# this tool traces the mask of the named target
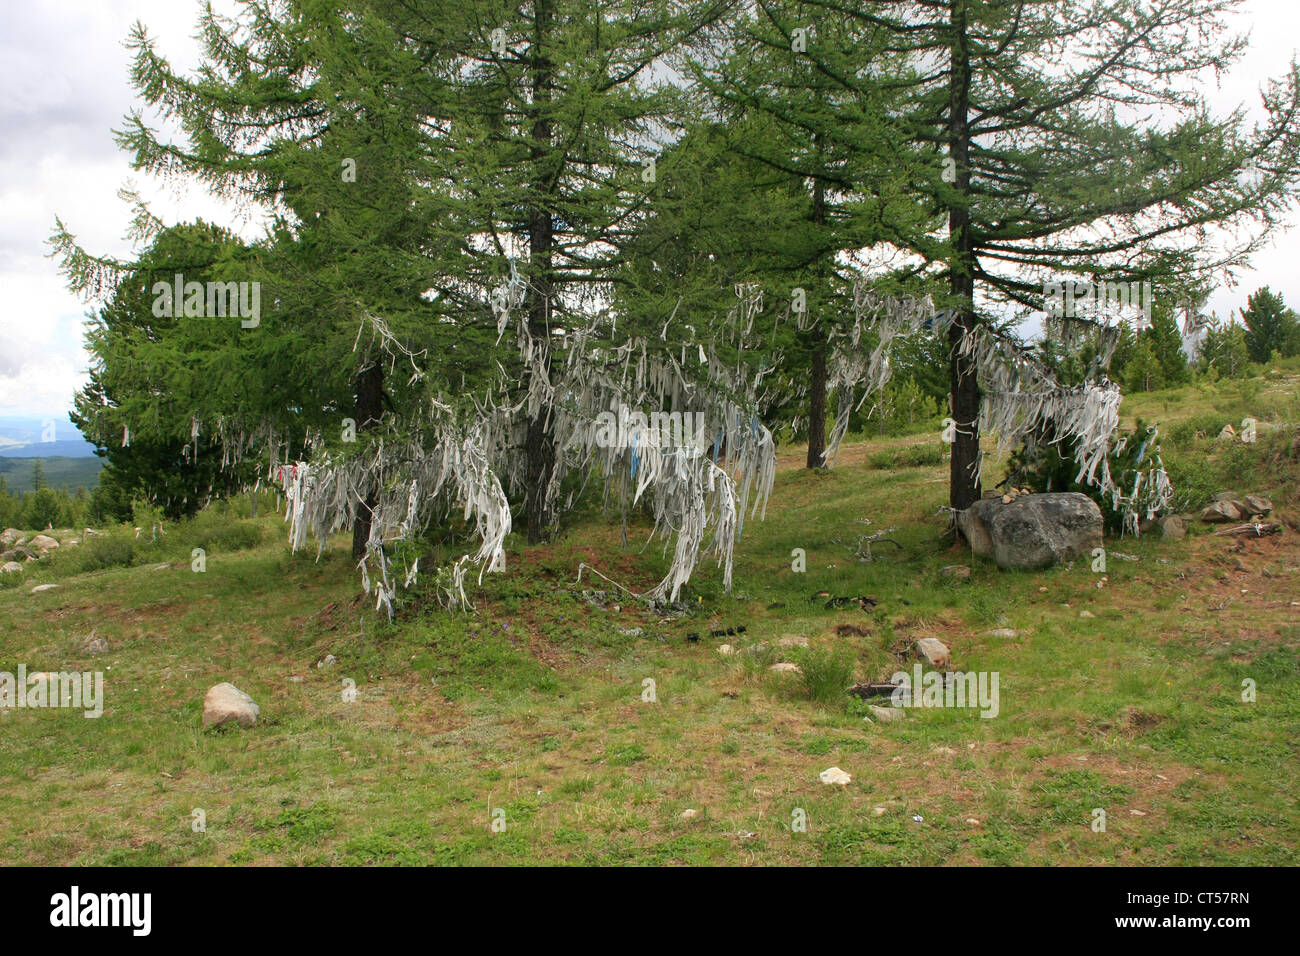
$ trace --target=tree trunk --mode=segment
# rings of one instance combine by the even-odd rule
[[[812,469],[823,467],[826,448],[827,334],[826,329],[820,323],[811,330],[817,341],[813,345],[810,390],[808,449],[806,467]],[[825,181],[819,176],[813,182],[812,222],[819,227],[825,225]],[[827,277],[822,275],[822,262],[819,258],[815,272],[820,287]],[[819,142],[819,135],[814,134],[813,141],[815,147]]]
[[[827,377],[827,363],[826,344],[824,335],[814,348],[812,356],[812,370],[809,412],[809,435],[806,467],[810,469],[823,467],[826,448],[825,432]]]
[[[550,319],[553,291],[552,265],[554,241],[554,223],[549,199],[556,185],[557,171],[537,172],[532,186],[536,196],[529,220],[530,276],[527,307],[529,331],[533,338],[545,344],[546,373],[550,373]],[[550,408],[542,407],[528,423],[526,443],[527,491],[525,497],[528,542],[535,544],[545,540],[554,522],[554,515],[546,494],[556,465],[549,420]],[[546,0],[536,0],[532,51],[533,121],[531,135],[533,168],[538,171],[555,150],[548,112],[552,83],[550,62],[544,47],[551,24],[551,4]]]
[[[968,122],[970,74],[966,13],[967,0],[951,0],[951,21],[953,33],[951,58],[949,149],[955,165],[955,186],[960,198],[949,205],[949,227],[954,253],[950,266],[950,288],[958,314],[951,327],[949,338],[953,353],[950,363],[952,415],[957,427],[950,463],[950,508],[964,510],[983,496],[976,470],[979,452],[978,419],[981,395],[973,362],[957,355],[957,348],[966,333],[974,328],[973,302],[975,259],[968,204],[970,185],[970,135]]]
[[[355,414],[358,430],[364,430],[378,423],[382,415],[383,389],[383,365],[377,361],[358,372],[356,379],[356,409]],[[376,493],[369,491],[358,509],[353,524],[352,558],[359,561],[364,556],[371,529],[372,513],[377,502]]]

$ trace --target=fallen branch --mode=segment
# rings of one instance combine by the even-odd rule
[[[1246,524],[1221,530],[1214,533],[1215,536],[1251,536],[1260,537],[1280,533],[1284,530],[1281,524],[1276,522],[1265,524]]]

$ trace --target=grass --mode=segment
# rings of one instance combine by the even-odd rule
[[[239,504],[169,529],[160,540],[119,528],[104,545],[85,540],[9,579],[0,595],[0,670],[103,670],[107,703],[98,721],[64,709],[0,711],[0,860],[36,864],[997,864],[1296,864],[1300,821],[1300,642],[1297,534],[1236,543],[1195,524],[1186,540],[1124,539],[1104,578],[1083,562],[1038,573],[1005,574],[941,538],[947,464],[931,435],[848,445],[830,472],[803,471],[801,448],[786,448],[766,521],[747,519],[730,596],[706,562],[683,595],[689,616],[660,621],[630,603],[598,609],[581,599],[580,562],[640,590],[667,567],[659,547],[640,548],[649,524],[635,523],[624,550],[617,527],[584,510],[551,546],[510,542],[506,574],[486,577],[475,614],[446,614],[416,599],[390,624],[361,593],[342,535],[323,554],[287,552],[279,515],[251,519]],[[1204,487],[1268,493],[1283,516],[1296,514],[1300,472],[1282,414],[1296,382],[1262,383],[1250,406],[1233,384],[1137,396],[1124,410],[1161,423],[1166,461],[1197,462]],[[927,635],[951,646],[954,668],[1000,674],[1000,714],[985,720],[973,709],[918,709],[901,723],[864,722],[865,706],[842,688],[912,667],[911,645]],[[207,687],[228,679],[260,703],[262,719],[250,730],[201,729],[201,702]],[[1231,403],[1225,421],[1253,414],[1268,425],[1256,446],[1220,446],[1197,422]],[[876,548],[869,563],[850,552],[856,531],[884,527],[901,547]],[[876,598],[874,610],[826,608],[819,592]],[[817,774],[834,764],[853,775],[848,787],[821,785]],[[691,643],[685,635],[743,624],[744,634]],[[81,640],[93,630],[111,645],[107,656],[87,657]],[[966,581],[940,574],[950,564],[971,564]],[[807,573],[792,571],[792,549],[806,549]],[[191,571],[192,548],[205,547],[206,571]],[[783,676],[767,668],[784,659],[802,672]],[[1091,830],[1097,808],[1106,810],[1106,832]],[[343,679],[356,682],[356,702],[343,700]],[[1245,680],[1258,690],[1254,704],[1241,700]]]

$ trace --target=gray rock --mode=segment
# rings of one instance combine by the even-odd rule
[[[1263,516],[1269,514],[1273,509],[1273,505],[1270,499],[1262,495],[1247,495],[1242,501],[1244,508],[1250,516]]]
[[[952,565],[940,568],[940,575],[945,578],[956,580],[964,580],[970,578],[973,569],[966,565]]]
[[[1000,638],[1016,638],[1017,632],[1013,629],[1004,627],[989,630],[981,633],[981,636]]]
[[[1078,493],[1046,493],[1019,496],[1008,502],[997,499],[984,499],[976,502],[958,516],[958,524],[976,556],[993,558],[999,568],[1014,570],[1034,570],[1065,562],[1089,557],[1093,549],[1102,547],[1103,519],[1098,505],[1086,496]]]
[[[61,547],[59,543],[55,538],[40,533],[31,539],[28,545],[42,553]]]
[[[7,573],[21,572],[24,570],[23,565],[15,561],[8,561],[1,566],[0,567],[0,573]]]
[[[1214,523],[1236,522],[1242,520],[1245,516],[1241,508],[1231,499],[1218,500],[1203,510],[1200,516],[1201,520]]]
[[[870,712],[877,720],[883,723],[887,723],[900,721],[905,718],[905,711],[900,708],[890,708],[873,705],[869,705]]]
[[[209,689],[204,700],[203,726],[218,726],[234,721],[242,727],[250,727],[254,725],[260,713],[260,709],[250,696],[228,682],[222,682]]]
[[[1185,537],[1187,531],[1186,524],[1182,518],[1176,515],[1169,515],[1160,518],[1158,522],[1163,538],[1177,540]]]
[[[936,638],[920,638],[916,643],[916,651],[918,656],[930,666],[938,668],[946,667],[950,661],[950,649],[942,642]]]
[[[0,547],[5,548],[9,548],[21,543],[24,539],[24,535],[19,529],[9,528],[0,533]]]

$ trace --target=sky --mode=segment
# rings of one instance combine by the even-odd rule
[[[134,182],[155,213],[169,224],[199,217],[233,227],[251,238],[255,229],[196,188],[179,192],[131,169],[128,156],[114,144],[112,132],[137,102],[129,83],[129,52],[124,45],[132,22],[145,22],[161,53],[179,69],[191,69],[199,59],[193,35],[199,5],[191,0],[46,0],[42,4],[6,0],[0,10],[0,87],[9,94],[0,99],[0,415],[66,420],[74,392],[86,381],[88,358],[83,346],[83,321],[89,306],[68,290],[46,243],[57,215],[89,252],[125,257],[132,253],[125,234],[130,211],[116,196],[121,186]],[[1247,0],[1234,18],[1234,30],[1250,33],[1250,49],[1230,74],[1218,79],[1207,77],[1205,91],[1213,109],[1223,114],[1242,104],[1253,118],[1261,117],[1258,90],[1265,78],[1282,75],[1300,44],[1300,0]],[[1267,284],[1293,306],[1300,306],[1300,215],[1293,215],[1289,226],[1240,274],[1236,288],[1219,288],[1211,297],[1208,307],[1222,317],[1239,311],[1253,290]]]

